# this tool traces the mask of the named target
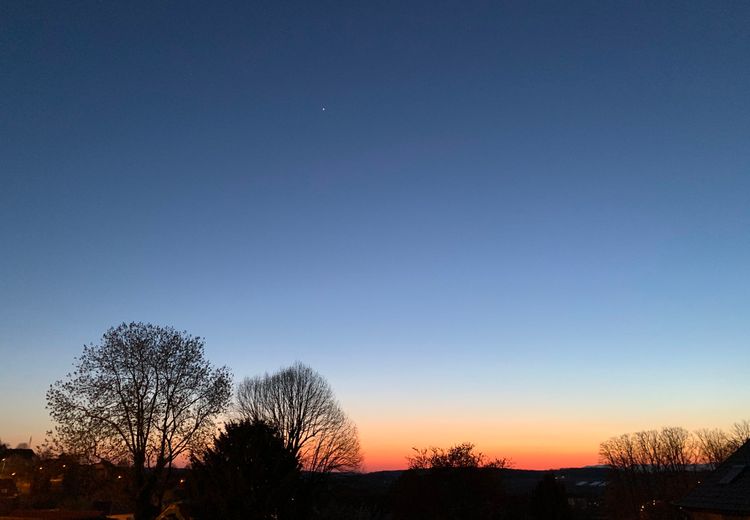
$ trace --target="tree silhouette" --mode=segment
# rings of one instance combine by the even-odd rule
[[[698,461],[709,466],[710,468],[714,469],[730,455],[734,451],[731,440],[721,429],[700,429],[695,432]]]
[[[475,520],[500,518],[505,509],[505,498],[502,487],[502,469],[510,466],[508,459],[496,459],[486,463],[484,454],[474,451],[474,445],[470,443],[462,443],[446,449],[437,448],[421,449],[414,448],[416,455],[407,458],[410,469],[404,472],[394,484],[392,492],[394,519],[430,518],[435,520],[448,519],[452,520],[469,519]]]
[[[600,444],[600,452],[601,461],[609,466],[612,471],[607,491],[608,502],[613,518],[627,518],[640,515],[641,508],[647,503],[653,504],[660,503],[668,504],[684,495],[698,480],[694,471],[687,471],[698,461],[696,457],[695,442],[689,431],[679,427],[665,427],[660,430],[648,430],[614,437]],[[679,515],[676,510],[667,514]]]
[[[570,508],[567,502],[567,498],[564,486],[556,480],[553,473],[545,473],[541,480],[536,486],[532,494],[532,508],[535,518],[539,520],[567,520],[571,518]]]
[[[238,410],[242,417],[254,421],[265,422],[278,430],[287,449],[299,458],[305,470],[317,473],[357,469],[362,459],[356,426],[350,421],[340,406],[327,382],[319,373],[300,363],[296,364],[271,375],[245,379],[238,388],[237,397]]]
[[[214,418],[225,409],[231,396],[231,376],[227,368],[214,368],[204,357],[204,341],[172,328],[140,323],[123,324],[104,333],[101,344],[85,346],[81,357],[77,359],[74,372],[51,386],[47,393],[47,406],[56,425],[56,445],[68,453],[103,457],[125,455],[132,465],[136,520],[148,519],[162,498],[164,482],[175,459],[205,442],[214,427]]]
[[[729,435],[731,451],[735,451],[746,442],[750,439],[750,421],[746,420],[742,420],[733,424]]]
[[[216,518],[231,520],[258,519],[291,519],[300,517],[300,468],[295,455],[285,447],[283,440],[274,428],[262,422],[243,421],[227,424],[225,430],[214,441],[213,447],[206,449],[200,458],[193,457],[189,491],[196,518],[209,520]]]
[[[453,468],[473,468],[484,467],[500,469],[510,467],[512,464],[509,458],[498,458],[488,461],[483,453],[474,451],[475,445],[471,443],[462,443],[453,446],[447,449],[433,447],[424,449],[412,448],[416,455],[407,458],[409,469],[430,469]]]

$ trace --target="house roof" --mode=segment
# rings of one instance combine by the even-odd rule
[[[32,449],[24,448],[17,448],[13,449],[9,449],[5,450],[3,456],[6,457],[17,456],[26,459],[31,460],[34,456],[34,452]]]
[[[83,511],[61,510],[53,509],[55,510],[17,510],[11,513],[12,516],[0,516],[0,520],[95,520],[104,519],[105,517],[101,512],[95,511]]]
[[[728,513],[750,513],[750,441],[747,441],[714,471],[709,474],[685,497],[676,504],[687,509]]]

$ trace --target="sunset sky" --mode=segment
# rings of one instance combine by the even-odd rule
[[[39,444],[50,426],[44,398],[48,385],[66,374],[85,343],[97,342],[107,328],[127,320],[169,325],[205,338],[210,361],[231,367],[236,381],[300,361],[323,373],[359,429],[368,470],[403,467],[411,448],[473,441],[482,453],[513,458],[517,468],[543,468],[596,464],[598,443],[615,434],[670,425],[725,428],[750,416],[750,28],[750,3],[729,1],[399,2],[110,2],[8,1],[0,3],[0,440]]]

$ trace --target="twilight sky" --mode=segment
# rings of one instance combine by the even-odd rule
[[[596,463],[598,443],[614,434],[667,425],[725,427],[750,415],[750,167],[750,4],[741,1],[579,2],[307,2],[46,2],[18,0],[0,5],[0,440],[38,444],[49,425],[44,398],[49,383],[64,376],[84,343],[96,342],[108,327],[127,320],[169,325],[206,338],[209,359],[231,367],[237,380],[301,360],[325,375],[360,430],[368,470],[402,467],[411,447],[474,441],[483,452],[514,458],[517,467],[540,468]]]

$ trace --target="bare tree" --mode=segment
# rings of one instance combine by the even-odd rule
[[[615,469],[621,470],[634,471],[641,473],[679,473],[687,470],[690,465],[695,463],[695,453],[694,444],[689,431],[680,427],[665,427],[660,430],[650,430],[627,434],[612,438],[600,444],[600,456],[603,462]]]
[[[648,430],[611,438],[600,445],[600,459],[613,470],[609,496],[616,508],[625,508],[626,517],[634,517],[645,502],[663,501],[668,502],[680,497],[695,483],[695,472],[689,471],[696,460],[695,444],[688,430],[678,427],[665,427],[660,430]]]
[[[330,386],[322,376],[311,368],[299,363],[273,374],[244,379],[239,386],[237,394],[237,407],[241,417],[256,421],[262,421],[274,426],[280,433],[286,446],[300,461],[306,470],[319,473],[335,471],[352,470],[358,468],[362,460],[356,426],[350,421],[338,403]]]
[[[733,424],[729,434],[730,444],[733,451],[737,449],[750,439],[750,421],[746,420],[742,420]]]
[[[750,439],[750,421],[746,420],[742,420],[734,423],[728,433],[718,429],[702,429],[695,431],[695,442],[699,462],[706,464],[714,468],[724,461],[730,455],[746,442]]]
[[[181,455],[189,452],[213,433],[215,417],[226,408],[231,396],[231,375],[226,367],[214,368],[204,357],[204,341],[172,328],[140,323],[123,324],[105,332],[100,345],[85,345],[82,356],[76,360],[74,372],[51,386],[47,393],[47,406],[56,425],[53,444],[66,451],[91,457],[126,456],[133,467],[133,477],[136,520],[150,518],[154,500],[160,503],[165,479],[174,461]]]
[[[725,432],[719,429],[700,429],[695,432],[697,454],[699,462],[707,465],[712,468],[716,468],[721,463],[733,452],[732,442]]]
[[[471,443],[461,443],[446,449],[432,447],[428,449],[412,448],[416,455],[407,458],[409,469],[437,469],[460,468],[486,468],[503,469],[512,467],[512,461],[507,458],[496,458],[489,461],[483,453],[474,451],[475,445]]]
[[[673,474],[684,474],[696,461],[695,447],[689,431],[681,427],[665,427],[660,431],[659,438],[659,445],[661,449],[663,466],[666,472]]]

